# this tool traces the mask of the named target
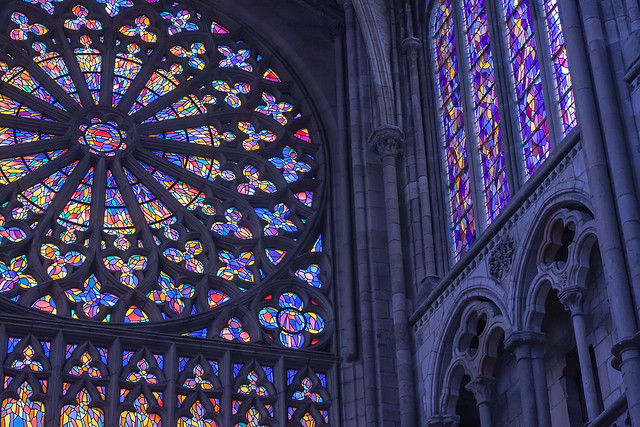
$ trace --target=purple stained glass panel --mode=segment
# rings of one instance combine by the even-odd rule
[[[562,32],[562,28],[558,11],[557,0],[542,0],[544,8],[546,29],[549,40],[549,51],[552,59],[558,99],[562,125],[562,135],[565,136],[576,126],[577,122],[575,114],[575,106],[570,78],[564,38]]]
[[[475,0],[462,2],[466,26],[467,45],[470,65],[470,75],[473,103],[476,117],[475,126],[477,140],[480,156],[481,172],[487,217],[488,222],[492,222],[506,205],[509,200],[509,194],[502,139],[502,135],[499,127],[500,121],[495,81],[495,73],[491,50],[486,9],[484,0]]]
[[[458,73],[458,60],[455,43],[451,0],[442,0],[434,13],[435,51],[435,58],[438,68],[438,86],[440,97],[440,109],[443,129],[445,166],[449,193],[449,198],[452,226],[452,236],[454,244],[454,253],[457,259],[464,254],[476,237],[469,171],[469,167],[464,127],[463,104]]]
[[[505,0],[504,5],[505,18],[508,29],[507,43],[510,49],[514,86],[518,111],[518,123],[522,140],[522,151],[525,179],[528,179],[548,156],[551,148],[547,128],[546,112],[540,75],[540,69],[532,24],[530,4],[528,0]]]

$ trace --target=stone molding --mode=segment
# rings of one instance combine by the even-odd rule
[[[628,351],[635,351],[637,358],[640,354],[640,332],[638,332],[632,337],[624,339],[617,343],[613,346],[611,352],[614,357],[611,362],[612,367],[620,372],[622,367],[623,362],[623,358],[622,354]]]
[[[524,215],[528,212],[530,207],[540,199],[545,193],[547,189],[555,183],[555,179],[566,169],[582,149],[581,141],[578,140],[568,153],[554,166],[542,182],[519,206],[515,212],[511,213],[509,218],[501,228],[502,232],[496,234],[491,239],[475,256],[466,260],[464,268],[454,276],[450,277],[445,276],[442,280],[448,282],[446,286],[441,291],[435,290],[440,293],[429,304],[422,308],[418,308],[412,317],[412,321],[415,332],[424,324],[439,307],[445,299],[451,295],[457,288],[464,284],[469,276],[489,253],[491,247],[493,247],[509,233]],[[419,317],[413,318],[419,313]]]
[[[507,350],[514,352],[523,347],[529,348],[529,347],[545,345],[546,339],[546,335],[540,332],[530,331],[513,331],[505,337],[504,345]]]
[[[401,48],[403,52],[409,60],[414,60],[418,58],[419,50],[422,44],[419,38],[413,37],[409,37],[404,39],[401,43]]]
[[[495,395],[495,384],[496,380],[494,377],[484,376],[478,376],[470,381],[465,387],[467,391],[471,392],[474,395],[477,405],[480,405],[486,403],[492,403],[494,399]]]
[[[487,261],[489,273],[498,280],[501,280],[510,270],[511,265],[513,261],[513,257],[516,248],[514,239],[508,235],[498,242]]]
[[[568,287],[559,291],[558,296],[559,301],[561,302],[567,311],[570,311],[572,315],[578,315],[583,314],[583,303],[585,299],[585,289],[578,287]]]
[[[368,144],[372,147],[373,150],[377,152],[381,159],[388,156],[397,157],[402,154],[402,147],[404,140],[404,134],[398,126],[392,125],[385,125],[379,127],[372,132],[368,140]]]
[[[435,415],[426,420],[426,427],[459,427],[460,423],[460,417],[457,415]]]

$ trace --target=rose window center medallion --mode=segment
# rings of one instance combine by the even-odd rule
[[[78,141],[88,146],[90,151],[97,154],[102,153],[108,156],[114,155],[116,150],[127,148],[123,141],[127,135],[125,131],[119,130],[115,122],[102,123],[97,119],[93,119],[90,125],[80,125],[79,130],[84,132]]]
[[[111,157],[127,149],[131,142],[135,140],[128,120],[120,115],[116,114],[111,114],[107,115],[94,113],[95,114],[83,114],[77,128],[77,141],[82,145],[86,147],[90,153]]]

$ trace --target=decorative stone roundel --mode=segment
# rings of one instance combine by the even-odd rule
[[[81,320],[131,323],[169,320],[233,306],[234,300],[255,294],[250,323],[286,347],[303,347],[324,331],[326,316],[322,310],[322,263],[314,260],[323,245],[316,224],[323,190],[323,150],[298,86],[282,80],[287,71],[248,42],[243,33],[209,13],[185,4],[160,0],[17,0],[3,4],[0,27],[0,191],[0,295],[26,307]],[[250,341],[246,318],[230,315],[224,319],[218,337]],[[278,292],[271,296],[266,289],[278,279]],[[288,294],[291,301],[277,303]]]

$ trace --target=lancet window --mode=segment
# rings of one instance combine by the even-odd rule
[[[565,46],[558,9],[557,0],[505,0],[501,2],[438,0],[434,6],[430,27],[433,43],[436,88],[438,96],[445,177],[450,213],[451,240],[455,259],[459,259],[476,239],[479,232],[494,220],[509,202],[512,190],[531,177],[552,151],[576,125],[575,110]]]

